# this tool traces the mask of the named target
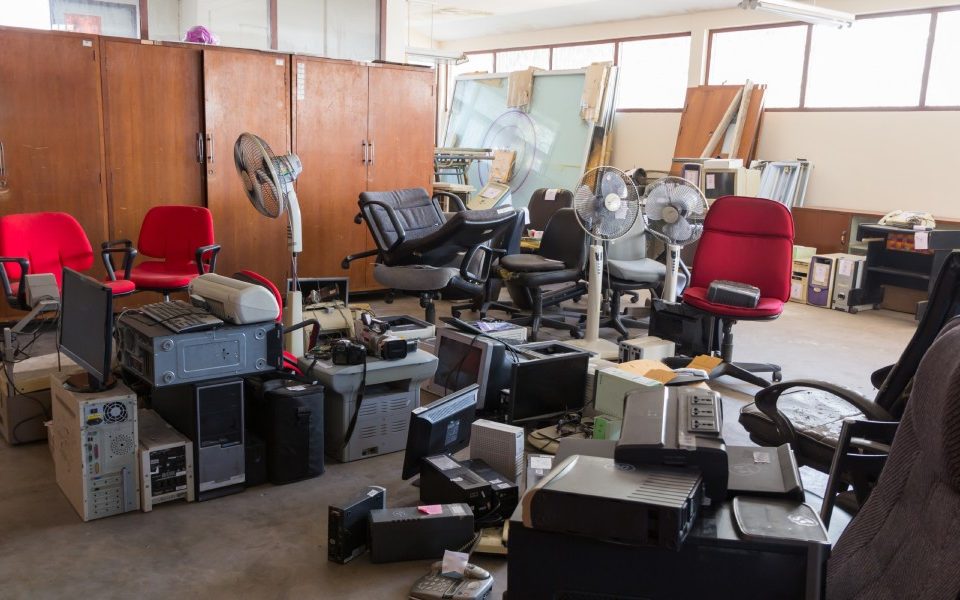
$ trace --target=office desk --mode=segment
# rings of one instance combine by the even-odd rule
[[[883,285],[888,285],[925,291],[929,294],[946,257],[953,249],[960,248],[960,230],[937,229],[925,232],[917,232],[907,229],[879,225],[875,223],[861,223],[857,231],[857,241],[867,241],[866,270],[861,304],[879,304],[883,298]],[[894,236],[902,236],[908,242],[906,249],[888,248],[888,239]],[[917,251],[912,248],[917,233],[927,233],[926,250]],[[916,319],[921,317],[926,305],[924,300],[917,305]]]

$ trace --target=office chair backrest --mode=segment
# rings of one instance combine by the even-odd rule
[[[506,255],[516,254],[520,252],[520,243],[523,236],[525,225],[525,213],[521,210],[517,210],[515,214],[514,219],[510,226],[499,235],[491,241],[491,247],[504,250],[506,251]]]
[[[405,234],[405,241],[414,240],[424,237],[442,226],[445,219],[438,202],[429,196],[423,188],[412,188],[390,191],[361,193],[359,199],[360,210],[364,215],[378,248],[383,252],[391,247],[398,238],[397,230],[391,221],[386,210],[371,203],[382,202],[393,209]]]
[[[547,224],[555,213],[560,209],[572,207],[573,195],[571,191],[563,189],[550,189],[542,188],[534,191],[528,204],[529,222],[526,228],[538,230],[545,230]],[[547,200],[548,192],[553,199]]]
[[[911,386],[921,360],[934,341],[948,322],[960,313],[960,251],[954,251],[947,256],[935,282],[924,313],[913,336],[900,357],[890,370],[879,389],[875,399],[876,403],[887,410],[892,416],[899,418],[903,415],[910,393]]]
[[[137,248],[140,254],[154,258],[161,258],[169,262],[186,263],[195,261],[197,248],[215,243],[213,219],[210,211],[203,207],[180,205],[153,206],[145,216],[140,230]]]
[[[543,257],[564,262],[566,269],[577,269],[581,271],[585,268],[587,254],[586,233],[579,224],[574,210],[570,208],[563,208],[556,212],[546,225],[538,253]]]
[[[853,598],[960,598],[960,493],[960,320],[954,318],[943,330],[921,361],[912,393],[879,480],[866,502],[835,545],[827,570],[827,597],[833,600]]]
[[[610,242],[607,247],[607,258],[614,260],[639,260],[647,257],[647,249],[648,239],[646,227],[642,218],[638,216],[636,222],[630,230],[623,236]]]
[[[9,257],[26,257],[29,261],[29,273],[53,273],[60,286],[63,266],[80,271],[85,271],[93,265],[93,252],[90,242],[78,221],[68,213],[52,212],[14,214],[0,217],[0,256]],[[20,266],[15,263],[5,263],[4,267],[11,281],[18,281],[21,274]]]
[[[791,214],[784,205],[769,199],[734,196],[725,196],[714,201],[707,214],[702,235],[693,261],[691,287],[705,288],[717,279],[730,280],[759,287],[762,297],[773,298],[786,302],[790,296],[794,226]]]

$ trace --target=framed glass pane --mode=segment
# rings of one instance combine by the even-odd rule
[[[553,47],[552,69],[555,70],[584,68],[595,62],[613,61],[615,44],[611,43],[597,44]]]
[[[139,38],[139,4],[135,1],[125,1],[115,2],[96,0],[50,0],[49,5],[51,28],[57,30],[72,31],[91,34],[135,38]]]
[[[760,84],[767,84],[764,100],[766,107],[794,108],[800,105],[803,66],[807,31],[807,25],[717,32],[712,33],[708,85],[743,84],[747,79]]]
[[[617,108],[682,108],[688,82],[690,43],[690,36],[671,37],[621,42],[618,62],[620,69]]]
[[[467,61],[457,65],[451,65],[449,71],[452,79],[461,74],[479,72],[493,72],[493,52],[485,53],[467,54]]]
[[[931,15],[927,14],[908,15],[858,19],[850,29],[815,27],[813,31],[805,105],[811,107],[897,107],[918,105]]]
[[[960,10],[940,12],[938,16],[926,98],[926,106],[960,106]]]
[[[536,48],[534,49],[529,49],[499,52],[496,53],[496,68],[498,73],[510,72],[520,70],[524,70],[530,67],[534,67],[546,70],[550,68],[549,61],[549,48]]]
[[[357,60],[375,60],[379,53],[379,4],[377,0],[325,0],[326,12],[324,36],[325,45],[323,55],[328,57]],[[307,4],[319,3],[314,1]]]
[[[219,41],[220,46],[269,50],[271,45],[271,34],[269,8],[269,0],[206,0],[186,1],[180,0],[179,5],[177,30],[179,39],[184,41],[187,31],[196,26],[205,26]],[[147,14],[151,23],[150,30],[151,38],[158,39],[157,35],[169,34],[163,30],[153,31],[153,6],[164,3],[160,1],[149,4],[151,12]]]
[[[47,30],[51,29],[50,10],[49,0],[11,0],[3,3],[0,11],[0,26],[4,26],[41,29]]]

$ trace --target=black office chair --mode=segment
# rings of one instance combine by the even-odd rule
[[[774,446],[789,442],[795,450],[798,462],[824,472],[829,472],[843,422],[849,418],[882,421],[899,421],[905,411],[920,361],[949,320],[960,313],[960,251],[954,251],[946,258],[935,283],[925,312],[912,338],[895,364],[876,371],[871,377],[872,384],[879,389],[874,400],[869,400],[852,390],[822,381],[798,380],[778,383],[765,388],[756,394],[755,402],[741,409],[739,421],[749,433],[752,440],[762,446]],[[812,388],[826,394],[801,389]]]
[[[541,325],[569,331],[573,337],[581,337],[577,324],[569,324],[562,320],[544,316],[543,310],[570,299],[577,299],[586,294],[587,288],[582,278],[587,258],[586,234],[580,225],[572,208],[565,208],[556,212],[547,225],[537,254],[513,254],[500,259],[500,273],[515,304],[519,307],[529,307],[532,313],[510,320],[514,323],[531,327],[531,340],[536,340]],[[570,284],[559,289],[543,290],[546,286]]]
[[[340,265],[347,270],[351,262],[360,258],[375,256],[374,277],[377,282],[391,290],[418,294],[428,322],[434,323],[436,318],[434,301],[444,289],[455,289],[474,296],[482,293],[494,255],[487,243],[514,223],[516,210],[503,208],[477,211],[460,211],[448,217],[441,211],[439,203],[421,188],[382,192],[363,192],[358,199],[360,211],[355,220],[356,224],[365,221],[378,248],[345,257]]]
[[[541,231],[546,229],[547,224],[555,213],[562,208],[571,208],[573,203],[573,193],[565,189],[553,189],[541,188],[534,191],[527,207],[529,216],[527,228]]]
[[[470,311],[479,312],[481,317],[486,317],[489,310],[498,310],[506,312],[511,316],[520,312],[519,308],[509,304],[499,302],[498,299],[503,287],[503,281],[499,275],[500,258],[519,253],[520,249],[520,242],[525,226],[525,216],[523,211],[516,211],[513,223],[489,243],[492,250],[498,257],[494,259],[487,279],[484,286],[482,294],[473,298],[469,302],[450,306],[452,316],[460,318],[462,311]]]

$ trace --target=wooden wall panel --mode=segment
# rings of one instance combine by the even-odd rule
[[[363,144],[367,137],[368,67],[355,63],[296,57],[293,77],[304,77],[299,83],[304,93],[295,92],[295,151],[301,159],[304,170],[297,182],[305,234],[305,248],[300,260],[300,276],[333,277],[349,276],[351,289],[364,289],[366,280],[366,261],[356,260],[346,272],[340,266],[340,262],[346,255],[372,248],[365,224],[357,225],[352,221],[358,210],[358,195],[366,189],[367,169]]]
[[[70,212],[80,223],[95,248],[108,237],[106,200],[102,183],[101,98],[98,37],[92,36],[4,29],[0,34],[0,141],[3,145],[9,192],[0,204],[0,214],[47,211]],[[92,273],[100,276],[103,272],[97,256]],[[8,317],[20,313],[6,310],[5,305],[0,316]]]
[[[216,238],[223,248],[218,259],[217,271],[228,276],[241,269],[249,269],[262,273],[284,289],[290,261],[286,235],[286,213],[278,219],[268,219],[257,212],[247,198],[234,163],[233,147],[241,132],[251,132],[263,138],[277,154],[290,152],[290,128],[289,57],[285,55],[240,51],[204,49],[204,91],[206,132],[210,140],[207,144],[207,204],[214,216]]]
[[[111,218],[111,236],[115,239],[130,239],[136,242],[145,213],[153,206],[171,204],[203,206],[205,202],[204,166],[198,158],[197,136],[203,133],[202,53],[199,49],[170,46],[158,46],[115,40],[103,40],[103,79],[107,174],[107,189]]]

